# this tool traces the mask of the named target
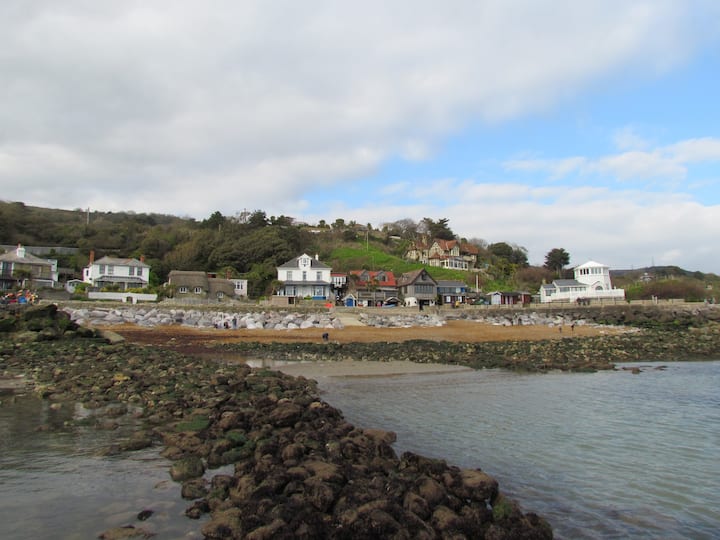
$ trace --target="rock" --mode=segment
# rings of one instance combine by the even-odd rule
[[[198,499],[206,496],[209,492],[206,481],[202,478],[192,478],[194,479],[187,480],[183,482],[181,490],[181,496],[185,499]]]
[[[455,490],[456,495],[460,497],[477,501],[489,501],[494,499],[498,493],[498,483],[494,478],[479,470],[463,469],[460,473],[462,483],[461,487]]]
[[[106,341],[107,343],[112,345],[124,342],[126,340],[122,336],[110,330],[104,329],[99,329],[97,332],[98,337],[99,337]]]
[[[192,456],[183,458],[173,463],[170,470],[170,476],[175,481],[182,481],[202,476],[205,471],[205,467],[199,457],[195,456]]]
[[[442,503],[447,498],[447,493],[441,484],[432,478],[428,477],[421,477],[418,482],[417,490],[419,495],[432,507]]]
[[[151,538],[155,534],[141,528],[137,528],[131,525],[110,529],[100,534],[98,538],[105,540],[120,540],[130,538]]]
[[[437,529],[443,536],[448,532],[457,530],[461,528],[462,522],[461,518],[453,511],[448,507],[440,505],[433,512],[431,521],[435,529]]]
[[[269,422],[279,427],[286,427],[294,425],[301,417],[304,411],[302,407],[294,403],[279,403],[275,409],[269,414],[268,419]]]

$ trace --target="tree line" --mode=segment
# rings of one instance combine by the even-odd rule
[[[382,224],[377,228],[338,218],[331,222],[323,220],[316,224],[297,223],[291,216],[269,216],[262,210],[242,211],[230,217],[216,211],[203,220],[168,215],[127,212],[100,212],[87,209],[64,210],[35,207],[16,202],[0,202],[0,243],[13,244],[78,247],[77,255],[56,255],[60,265],[79,274],[88,261],[90,252],[94,251],[96,259],[105,256],[144,258],[151,268],[151,284],[159,285],[166,281],[170,270],[198,270],[248,278],[251,297],[267,294],[276,276],[276,267],[303,252],[320,255],[321,260],[330,260],[333,250],[344,243],[371,242],[398,257],[403,257],[411,243],[426,239],[456,240],[476,246],[479,254],[478,265],[488,279],[517,285],[537,286],[542,280],[561,275],[563,269],[569,262],[569,254],[558,247],[549,253],[544,268],[530,267],[525,247],[505,242],[489,243],[479,238],[461,238],[454,233],[447,218],[414,220],[408,218]],[[354,268],[343,268],[343,261],[334,260],[341,272]]]

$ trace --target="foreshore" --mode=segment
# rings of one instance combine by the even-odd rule
[[[429,364],[421,364],[409,361],[391,361],[385,362],[350,360],[318,362],[283,362],[275,363],[272,368],[288,375],[295,376],[301,376],[320,381],[325,378],[340,377],[385,377],[414,374],[434,374],[461,371],[469,371],[473,369],[468,367],[433,363]]]
[[[276,370],[251,368],[235,361],[224,362],[155,345],[128,344],[113,333],[73,326],[63,312],[44,307],[27,311],[0,340],[0,366],[3,376],[25,381],[25,390],[51,402],[53,408],[81,405],[92,414],[76,420],[78,426],[94,425],[105,430],[112,424],[138,424],[130,435],[119,437],[108,453],[133,451],[157,445],[171,462],[170,477],[181,485],[181,495],[188,500],[187,517],[193,519],[210,516],[197,525],[207,539],[334,538],[553,538],[548,522],[531,512],[525,512],[513,501],[503,495],[496,480],[479,469],[461,469],[438,459],[430,459],[408,452],[398,457],[392,447],[395,433],[350,425],[338,410],[321,400],[316,382],[305,377],[291,377]],[[123,528],[89,533],[104,538],[146,537],[154,533],[152,517],[143,522],[139,519]],[[234,473],[212,474],[213,468],[232,464]]]
[[[635,359],[717,358],[720,341],[718,324],[673,325],[674,329],[640,331],[599,326],[526,328],[484,325],[475,321],[451,321],[439,328],[344,328],[328,332],[315,328],[298,331],[189,329],[177,326],[147,329],[128,324],[101,330],[79,327],[52,306],[43,306],[2,324],[4,338],[0,342],[0,367],[4,377],[62,408],[79,403],[94,413],[82,424],[138,421],[139,427],[108,451],[130,451],[159,444],[174,464],[170,472],[189,502],[188,517],[211,516],[201,527],[205,538],[358,538],[381,537],[414,538],[552,538],[547,522],[503,496],[496,481],[478,469],[467,470],[410,453],[397,456],[392,447],[394,433],[348,425],[340,412],[321,400],[315,379],[336,376],[372,376],[489,367],[531,371],[611,369],[614,362]],[[234,473],[203,478],[206,470],[233,463]],[[250,368],[236,359],[271,360],[271,367]],[[140,534],[153,532],[151,522],[129,524]],[[512,332],[516,337],[510,341],[489,337]],[[295,378],[279,372],[283,369],[300,375]]]

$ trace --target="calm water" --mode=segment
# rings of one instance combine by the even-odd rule
[[[518,375],[500,371],[483,371],[433,375],[411,375],[382,378],[321,379],[325,400],[342,410],[352,423],[397,431],[396,451],[411,450],[428,456],[441,457],[461,467],[480,467],[497,478],[503,491],[520,501],[524,510],[535,511],[550,521],[558,538],[682,538],[703,539],[720,538],[720,362],[666,364],[668,369],[658,370],[655,363],[636,376],[627,371],[580,374]]]
[[[354,424],[389,429],[398,432],[397,452],[408,450],[444,459],[463,467],[479,467],[498,478],[502,490],[521,502],[524,510],[539,513],[550,520],[558,538],[681,538],[706,539],[720,537],[720,362],[668,364],[664,371],[651,364],[638,376],[626,371],[585,374],[520,375],[497,371],[371,378],[321,379],[324,399],[342,410]],[[53,411],[42,401],[31,398],[0,406],[0,539],[77,539],[94,538],[108,528],[132,524],[156,533],[158,539],[199,538],[200,522],[187,519],[183,513],[188,503],[180,499],[179,486],[169,479],[167,462],[153,449],[118,458],[96,457],[97,450],[109,441],[110,434],[91,429],[62,432],[35,431],[39,424],[62,425],[75,411]],[[146,522],[137,521],[137,513],[148,508],[155,512]]]
[[[179,486],[169,478],[169,462],[159,456],[158,449],[150,449],[119,457],[96,457],[100,448],[110,443],[110,433],[89,428],[60,431],[36,431],[39,425],[62,426],[76,411],[49,409],[48,403],[29,396],[11,403],[6,399],[0,407],[0,536],[1,540],[52,539],[82,539],[95,538],[108,528],[132,525],[157,533],[157,539],[201,538],[199,522],[190,520],[183,515],[188,502],[181,500]],[[155,513],[145,521],[138,521],[137,514],[148,508]]]

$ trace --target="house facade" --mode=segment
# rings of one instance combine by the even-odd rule
[[[398,297],[398,288],[396,279],[393,272],[387,271],[353,270],[349,272],[349,280],[348,289],[359,304],[371,306],[384,303],[385,301]]]
[[[211,277],[203,271],[180,271],[174,270],[169,273],[168,282],[173,288],[173,294],[176,299],[199,300],[216,300],[221,301],[227,299],[232,299],[236,296],[236,285],[234,280]]]
[[[464,282],[455,280],[437,280],[437,295],[441,304],[446,305],[454,305],[467,303],[468,287]]]
[[[479,251],[477,247],[470,244],[462,243],[456,240],[435,239],[429,242],[425,238],[420,241],[412,243],[406,254],[406,259],[422,263],[430,266],[447,268],[467,271],[475,267],[478,257]]]
[[[523,305],[532,302],[532,296],[529,292],[523,291],[495,291],[487,294],[490,305]]]
[[[334,299],[331,267],[321,262],[317,256],[311,257],[305,253],[276,268],[278,281],[282,282],[282,286],[277,290],[277,296],[297,298],[311,298],[317,300],[323,300]]]
[[[431,277],[425,268],[402,274],[397,281],[398,291],[408,305],[415,303],[421,307],[425,305],[429,305],[434,304],[437,298],[437,287],[438,283]]]
[[[625,290],[612,287],[610,276],[610,271],[608,266],[594,261],[589,261],[574,268],[574,279],[565,279],[555,280],[550,284],[543,284],[540,289],[540,299],[542,303],[555,302],[569,302],[597,300],[625,300]]]
[[[29,253],[22,245],[18,244],[16,248],[0,256],[0,290],[9,290],[19,286],[26,286],[30,284],[36,286],[54,287],[58,279],[58,268],[56,260],[48,259],[43,259]]]
[[[101,289],[105,287],[116,287],[122,290],[147,287],[149,280],[150,266],[145,263],[144,259],[105,257],[94,261],[94,253],[91,251],[89,265],[83,269],[83,281],[94,287]]]

